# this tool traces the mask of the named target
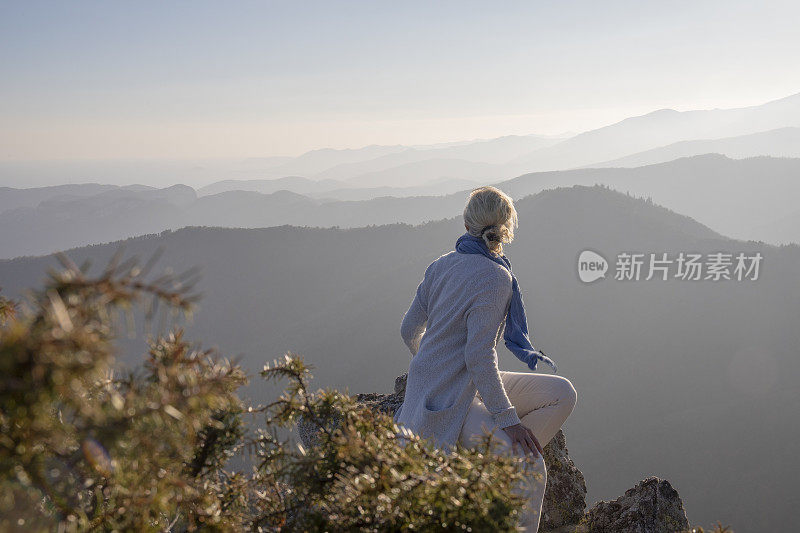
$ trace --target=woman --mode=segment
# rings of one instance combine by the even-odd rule
[[[429,265],[401,325],[401,335],[412,354],[404,402],[393,417],[397,424],[433,441],[439,447],[453,447],[457,441],[466,446],[474,445],[483,431],[493,431],[503,452],[533,454],[538,475],[527,486],[529,507],[522,517],[521,524],[525,531],[537,532],[546,482],[546,468],[542,457],[543,449],[570,415],[577,401],[577,394],[571,382],[563,377],[538,373],[499,371],[496,346],[503,329],[506,346],[533,371],[540,360],[556,368],[554,363],[530,344],[521,293],[508,261],[502,253],[502,244],[513,241],[513,230],[517,225],[517,214],[511,198],[496,188],[488,186],[472,190],[463,214],[466,233],[457,239],[456,249],[441,256]]]

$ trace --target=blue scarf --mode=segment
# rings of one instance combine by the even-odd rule
[[[456,252],[468,254],[481,254],[506,268],[512,276],[512,299],[506,319],[504,338],[506,347],[519,359],[526,364],[531,370],[535,370],[539,360],[551,366],[555,374],[557,370],[557,365],[541,351],[534,348],[529,337],[526,315],[518,282],[511,270],[511,264],[505,255],[495,255],[491,252],[482,238],[465,233],[456,242]]]

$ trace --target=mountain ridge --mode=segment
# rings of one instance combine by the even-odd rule
[[[419,194],[403,197],[379,196],[363,200],[341,200],[276,191],[267,194],[243,191],[202,196],[192,201],[180,201],[166,197],[160,201],[146,201],[163,193],[152,191],[125,193],[138,201],[111,207],[96,200],[79,199],[72,203],[62,202],[51,209],[47,205],[0,213],[0,248],[6,257],[44,253],[60,248],[113,241],[135,235],[188,226],[217,225],[239,227],[262,227],[280,224],[353,227],[396,222],[416,223],[449,217],[461,211],[471,188],[442,195]],[[793,198],[800,194],[800,183],[795,177],[800,171],[800,160],[763,157],[735,160],[719,155],[708,154],[636,168],[594,168],[524,174],[513,179],[491,183],[517,199],[554,187],[602,183],[620,191],[651,198],[657,203],[692,217],[718,232],[739,239],[756,239],[769,241],[772,234],[760,235],[753,230],[760,226],[780,237],[795,235],[793,242],[800,242],[800,229],[789,215],[797,210]],[[785,227],[768,225],[782,219]],[[144,208],[146,217],[135,210]],[[747,217],[739,215],[745,209]],[[414,192],[428,192],[424,188]]]
[[[636,167],[666,162],[681,158],[711,153],[716,153],[731,158],[741,158],[762,156],[792,158],[800,157],[800,127],[784,127],[771,130],[743,135],[713,139],[700,139],[680,141],[672,144],[629,155],[618,159],[587,165],[580,168]],[[758,142],[757,146],[753,146],[753,141]]]

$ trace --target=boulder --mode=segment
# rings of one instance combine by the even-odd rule
[[[586,514],[581,521],[579,530],[594,533],[671,533],[688,529],[689,525],[681,498],[668,481],[652,476],[641,481],[618,498],[612,501],[601,501],[594,505]]]
[[[566,444],[566,438],[561,428],[544,448],[544,458],[547,471],[547,484],[545,490],[540,529],[544,531],[561,527],[579,522],[583,515],[586,507],[586,496],[587,490],[584,476],[569,456]]]

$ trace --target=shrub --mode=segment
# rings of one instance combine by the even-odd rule
[[[236,390],[247,381],[242,369],[221,356],[189,345],[181,329],[152,339],[142,367],[119,376],[115,364],[119,311],[131,314],[134,304],[142,304],[151,319],[159,308],[189,313],[198,297],[191,294],[194,272],[146,280],[154,260],[141,269],[133,260],[120,265],[117,256],[99,277],[92,277],[62,256],[63,271],[52,272],[45,286],[20,307],[0,298],[0,529],[7,530],[231,531],[481,531],[513,531],[524,500],[515,487],[530,473],[528,458],[494,453],[497,443],[489,433],[478,447],[441,451],[419,436],[407,433],[401,438],[391,416],[357,404],[353,398],[330,389],[307,392],[311,371],[299,355],[288,353],[265,367],[261,374],[266,380],[289,379],[283,395],[266,406],[243,406]],[[278,439],[278,429],[291,427],[300,416],[319,423],[319,445],[308,450],[290,440]],[[232,471],[227,465],[234,454],[250,460],[250,470]],[[248,415],[258,429],[249,432],[242,419]]]

